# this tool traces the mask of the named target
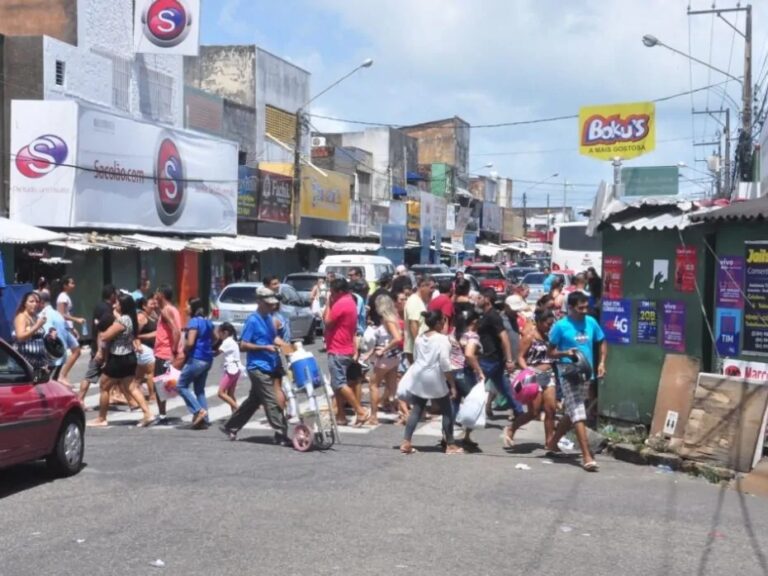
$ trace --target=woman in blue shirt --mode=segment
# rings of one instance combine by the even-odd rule
[[[205,384],[213,359],[213,348],[215,338],[213,324],[207,317],[205,306],[202,300],[198,298],[192,298],[188,301],[187,312],[190,319],[186,329],[185,350],[186,360],[177,383],[177,389],[193,416],[193,428],[198,429],[205,427],[208,423],[207,418],[207,400],[205,392]]]

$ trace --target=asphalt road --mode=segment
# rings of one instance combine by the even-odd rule
[[[585,473],[572,461],[548,463],[541,448],[542,427],[536,422],[520,432],[515,453],[504,453],[499,440],[502,418],[476,434],[482,453],[448,457],[437,450],[437,423],[423,424],[414,440],[421,452],[407,457],[397,451],[403,429],[388,423],[373,429],[342,429],[341,442],[328,452],[301,453],[273,445],[259,414],[237,442],[229,442],[218,430],[192,431],[181,426],[138,429],[130,425],[140,415],[111,413],[112,427],[86,431],[86,468],[74,478],[51,481],[41,465],[27,465],[0,472],[0,576],[49,575],[333,575],[591,575],[768,575],[768,502],[680,474],[668,474],[598,456],[602,469],[598,474]],[[208,384],[215,386],[220,371],[214,367]],[[159,559],[164,567],[149,565]]]

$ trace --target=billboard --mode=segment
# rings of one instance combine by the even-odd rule
[[[136,0],[134,4],[134,49],[136,53],[168,54],[197,56],[199,49],[200,0]]]
[[[579,152],[584,155],[603,160],[612,160],[617,157],[626,160],[640,156],[655,149],[655,104],[651,102],[639,102],[635,103],[618,104],[582,107],[579,114]]]
[[[257,202],[259,178],[257,169],[241,165],[238,168],[238,200],[237,204],[238,214],[238,219],[252,220],[256,218],[257,214]]]
[[[206,234],[235,234],[238,208],[238,147],[237,143],[130,119],[74,102],[32,101],[13,100],[11,110],[11,145],[15,157],[10,174],[11,216],[21,222],[46,227],[111,229]]]
[[[292,177],[260,170],[257,220],[262,221],[289,224],[291,216],[292,192],[293,181]]]
[[[311,167],[304,167],[301,173],[302,179],[300,195],[300,215],[303,217],[344,222],[348,222],[350,215],[351,177],[341,173],[323,169],[322,173]],[[268,162],[261,162],[258,167],[263,171],[287,177],[292,181],[293,165],[288,163]]]
[[[485,201],[482,206],[482,219],[481,230],[491,232],[497,234],[501,232],[502,226],[502,209],[496,204]]]
[[[658,195],[667,196],[676,196],[679,191],[679,166],[658,166],[656,167],[643,167],[629,168],[625,167],[621,169],[621,182],[623,186],[624,196],[638,196],[642,197]]]

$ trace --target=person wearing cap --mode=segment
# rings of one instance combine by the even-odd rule
[[[238,432],[251,418],[261,405],[263,406],[270,426],[275,430],[275,444],[290,445],[287,433],[288,423],[275,395],[274,380],[275,374],[279,367],[279,356],[276,343],[278,335],[273,316],[279,302],[275,292],[263,286],[256,290],[257,310],[247,318],[241,337],[240,349],[246,353],[246,368],[251,384],[249,395],[239,408],[221,428],[222,432],[228,435],[231,440],[235,440]]]
[[[402,264],[401,264],[396,267],[395,271],[395,275],[398,276],[407,276],[408,270],[406,266]]]

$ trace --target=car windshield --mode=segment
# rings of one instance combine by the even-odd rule
[[[540,273],[528,273],[523,279],[523,283],[530,285],[542,285],[547,276],[546,274]]]
[[[219,303],[236,304],[257,304],[256,293],[256,287],[252,286],[229,286],[224,289],[219,298]]]
[[[311,291],[317,282],[317,277],[287,277],[285,283],[285,284],[289,285],[298,291],[307,292]]]
[[[488,268],[476,269],[474,268],[469,271],[476,279],[481,280],[503,280],[506,278],[504,276],[498,268]]]
[[[294,288],[286,284],[281,284],[279,292],[283,303],[295,305],[300,304],[302,300],[301,298]]]

